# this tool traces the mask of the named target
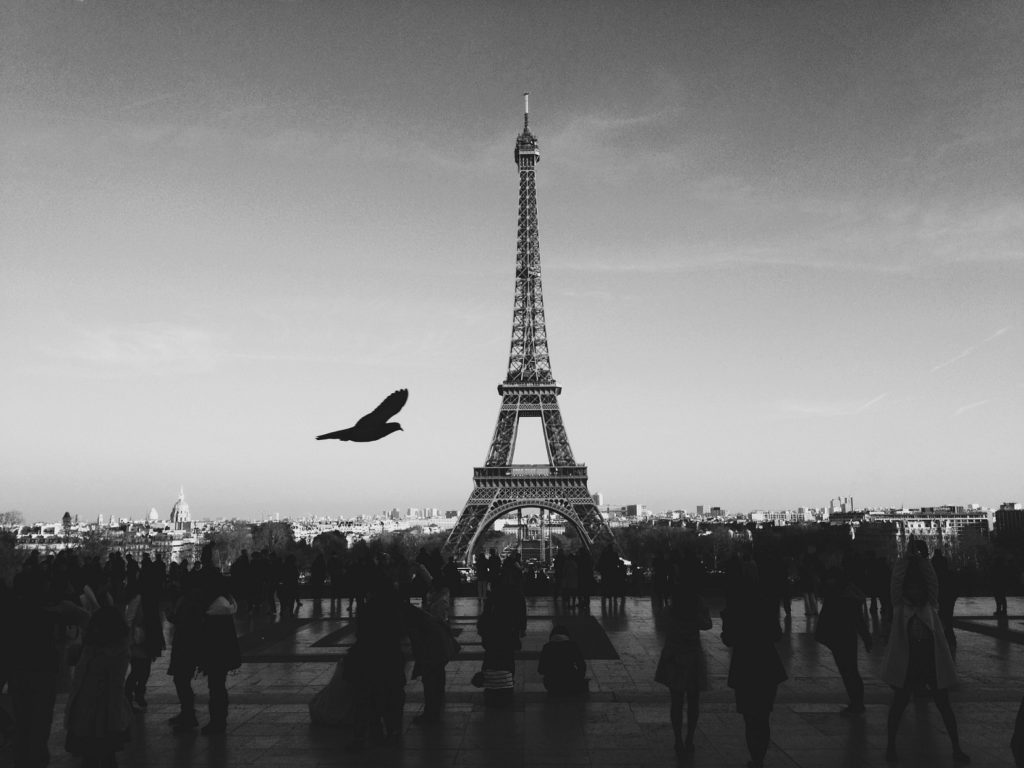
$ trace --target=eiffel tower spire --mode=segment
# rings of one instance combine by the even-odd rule
[[[542,290],[535,176],[540,157],[537,139],[529,130],[528,92],[524,97],[525,103],[523,132],[517,137],[514,157],[520,173],[515,290],[511,344],[506,383],[553,383],[548,347]]]
[[[575,462],[562,420],[557,396],[562,394],[551,373],[542,291],[535,176],[539,155],[537,138],[529,131],[528,94],[524,94],[525,104],[523,130],[516,139],[515,159],[519,174],[519,198],[515,284],[511,341],[507,376],[498,389],[502,402],[485,466],[474,470],[474,489],[445,546],[457,558],[468,558],[480,534],[500,516],[516,510],[535,506],[558,514],[576,529],[585,545],[612,542],[612,537],[588,490],[586,466]],[[523,418],[540,418],[548,460],[544,465],[513,465],[513,458],[519,422]]]

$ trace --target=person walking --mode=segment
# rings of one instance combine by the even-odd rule
[[[897,762],[896,738],[900,720],[915,688],[926,687],[930,690],[951,741],[954,762],[969,763],[971,759],[961,748],[957,723],[949,700],[949,688],[956,683],[955,667],[937,614],[938,596],[937,577],[927,555],[927,548],[923,541],[911,540],[906,557],[898,562],[893,570],[891,585],[893,616],[891,633],[881,673],[882,678],[894,691],[887,718],[887,744],[885,757],[888,762]]]
[[[709,688],[706,656],[700,638],[700,631],[710,629],[712,624],[709,610],[692,583],[680,583],[673,588],[670,605],[661,613],[666,623],[666,638],[655,673],[655,681],[668,687],[670,694],[670,720],[673,730],[675,751],[679,754],[692,753],[695,749],[694,739],[699,715],[700,692]],[[683,704],[688,702],[685,741],[682,736]]]
[[[848,571],[842,568],[831,568],[826,572],[823,582],[823,602],[815,631],[815,640],[830,649],[844,685],[849,701],[847,706],[839,711],[842,716],[864,715],[864,684],[858,669],[858,636],[862,639],[866,652],[871,652],[873,644],[864,616],[865,594],[856,584]]]
[[[774,644],[783,634],[779,625],[777,604],[758,581],[756,564],[752,561],[743,562],[739,584],[722,613],[723,625],[721,636],[723,643],[732,650],[727,685],[734,689],[737,709],[744,719],[746,744],[751,757],[747,768],[762,768],[770,742],[770,717],[779,684],[788,678]]]

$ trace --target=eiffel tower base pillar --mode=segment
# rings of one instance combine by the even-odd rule
[[[549,510],[562,518],[575,529],[581,541],[589,549],[614,543],[614,539],[588,490],[585,465],[576,465],[569,467],[495,467],[477,468],[474,472],[474,489],[445,546],[446,553],[469,566],[476,542],[482,533],[499,518],[518,509],[535,507]]]

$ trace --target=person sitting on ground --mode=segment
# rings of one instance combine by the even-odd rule
[[[548,641],[542,648],[537,671],[542,676],[545,689],[552,695],[572,695],[588,693],[589,688],[586,674],[586,663],[578,643],[571,638],[568,628],[563,625],[555,625],[552,629]]]

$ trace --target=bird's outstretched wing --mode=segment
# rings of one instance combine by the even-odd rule
[[[376,409],[362,418],[357,422],[357,426],[373,424],[382,424],[386,422],[400,411],[408,400],[408,390],[403,388],[394,392],[385,398]]]
[[[317,440],[333,439],[346,440],[350,440],[351,428],[346,429],[324,434],[316,437]]]

